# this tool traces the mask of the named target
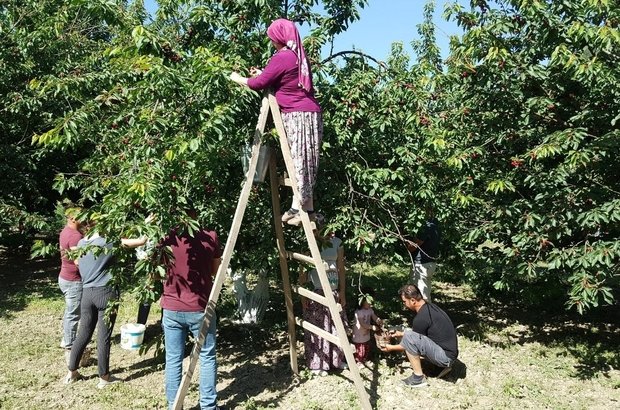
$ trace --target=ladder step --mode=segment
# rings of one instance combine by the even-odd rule
[[[303,228],[302,224],[301,223],[298,225],[289,225],[285,223],[282,223],[282,227],[293,228]],[[310,225],[312,230],[316,230],[317,228],[316,223],[312,221],[311,220]]]
[[[327,340],[337,346],[343,349],[343,347],[340,342],[340,339],[336,336],[312,324],[305,321],[301,318],[295,316],[295,321],[297,325]]]
[[[291,290],[301,296],[306,297],[312,300],[325,306],[329,306],[327,300],[325,297],[305,288],[301,287],[297,285],[291,285]],[[336,303],[336,307],[339,314],[343,310],[341,304]]]
[[[290,251],[286,251],[286,254],[289,259],[293,259],[299,261],[315,266],[315,263],[313,258],[309,256],[299,253]]]
[[[279,179],[279,185],[283,186],[287,186],[292,187],[292,183],[291,179],[286,177],[280,176]]]

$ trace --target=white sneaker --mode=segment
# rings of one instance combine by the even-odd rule
[[[302,222],[300,213],[298,213],[296,214],[286,221],[287,224],[293,226],[297,226],[301,225]]]
[[[83,378],[82,377],[79,373],[76,373],[74,376],[70,370],[63,380],[63,383],[66,384],[71,384]]]
[[[108,385],[118,383],[122,381],[121,379],[117,378],[114,376],[110,375],[108,379],[109,380],[102,379],[104,378],[99,378],[99,383],[98,381],[97,387],[98,389],[102,389],[108,386]]]
[[[299,215],[299,211],[292,208],[288,210],[281,216],[281,220],[283,223],[287,223],[290,220]]]
[[[345,370],[349,369],[348,364],[346,362],[342,362],[336,367],[341,370]]]

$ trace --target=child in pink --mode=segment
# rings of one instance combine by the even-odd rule
[[[382,325],[382,321],[374,312],[369,301],[365,298],[363,298],[355,313],[355,322],[352,339],[355,346],[355,355],[356,362],[361,364],[365,363],[368,359],[371,346],[370,342],[371,336],[371,331],[373,328],[373,322],[380,326]]]

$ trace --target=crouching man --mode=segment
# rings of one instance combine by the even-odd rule
[[[380,349],[385,352],[405,352],[413,370],[413,375],[403,380],[406,386],[415,388],[426,386],[427,382],[421,366],[421,357],[440,367],[444,368],[437,377],[442,377],[449,372],[454,361],[458,355],[458,348],[456,331],[449,317],[444,311],[434,304],[426,302],[423,298],[417,286],[409,284],[402,287],[399,291],[402,300],[406,308],[416,313],[412,323],[412,328],[403,332],[397,331],[393,332],[392,336],[402,338],[399,345],[389,344]]]

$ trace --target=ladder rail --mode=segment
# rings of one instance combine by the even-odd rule
[[[354,382],[359,394],[362,407],[365,410],[370,410],[371,408],[369,396],[360,375],[359,369],[353,355],[344,326],[339,314],[336,304],[320,253],[308,214],[302,209],[299,210],[304,231],[310,250],[311,254],[327,304],[331,317],[336,328],[337,336],[343,351]],[[299,199],[301,205],[301,198],[295,173],[295,169],[280,111],[274,95],[271,92],[268,96],[273,120],[280,142],[281,149],[289,176],[294,197]]]
[[[287,258],[290,253],[284,247],[284,235],[282,229],[279,194],[279,179],[276,173],[275,158],[272,154],[269,164],[273,214],[287,313],[291,367],[294,373],[298,374],[295,328],[295,324],[324,338],[342,349],[348,364],[360,399],[361,407],[365,410],[372,410],[368,395],[355,362],[340,314],[342,306],[336,302],[331,289],[309,217],[305,211],[299,210],[303,228],[310,249],[311,257],[304,256],[303,260],[298,253],[292,253],[291,258],[302,260],[315,266],[324,295],[322,296],[303,288],[296,288],[298,293],[327,306],[337,331],[337,336],[294,316],[293,312],[292,287],[290,281]],[[215,314],[215,309],[238,236],[252,186],[258,160],[258,155],[268,116],[270,111],[279,137],[281,149],[289,176],[285,181],[285,185],[291,187],[296,198],[301,199],[295,175],[295,170],[280,111],[273,93],[269,92],[263,98],[258,121],[256,126],[251,159],[224,250],[221,263],[216,274],[199,334],[191,353],[189,366],[183,377],[173,404],[174,410],[181,410],[194,372],[197,361],[211,321]]]
[[[182,410],[185,397],[191,383],[191,381],[211,320],[215,313],[215,307],[217,303],[236,242],[247,204],[253,183],[253,178],[257,167],[259,150],[261,145],[261,138],[264,132],[270,108],[267,100],[263,100],[258,122],[256,126],[251,158],[246,177],[235,212],[230,231],[223,253],[221,262],[214,280],[205,311],[205,316],[201,325],[200,331],[191,353],[188,368],[183,375],[173,406],[174,410]]]
[[[282,229],[280,199],[278,179],[276,167],[276,160],[275,155],[271,155],[269,165],[269,170],[271,189],[274,226],[278,251],[280,268],[283,284],[287,317],[289,348],[289,352],[291,369],[295,375],[299,374],[297,358],[295,319],[293,312],[293,303],[287,257],[287,252],[285,248],[284,234]],[[268,98],[263,99],[268,102]]]

